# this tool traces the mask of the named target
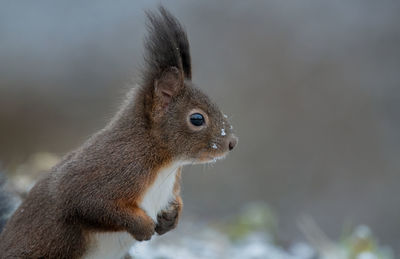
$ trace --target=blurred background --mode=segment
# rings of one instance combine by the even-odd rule
[[[306,238],[297,223],[304,214],[312,218],[329,237],[337,240],[346,224],[369,226],[380,241],[400,252],[400,2],[387,0],[287,1],[191,1],[161,1],[186,27],[191,44],[194,82],[214,99],[229,117],[239,138],[239,145],[229,157],[211,167],[193,166],[185,169],[183,178],[184,222],[211,222],[228,218],[239,213],[246,204],[263,203],[277,214],[277,239],[284,243]],[[18,183],[18,176],[36,178],[36,172],[54,163],[67,152],[77,147],[94,132],[102,128],[117,110],[127,91],[137,80],[142,61],[145,26],[144,10],[156,7],[159,1],[22,1],[0,0],[0,159],[2,169]]]

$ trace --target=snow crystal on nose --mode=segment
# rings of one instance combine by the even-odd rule
[[[221,129],[221,136],[225,136],[226,134],[225,129]]]

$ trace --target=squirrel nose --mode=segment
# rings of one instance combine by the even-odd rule
[[[228,144],[230,152],[232,149],[233,151],[233,149],[236,145],[238,141],[236,137],[234,136],[229,140],[229,144]]]

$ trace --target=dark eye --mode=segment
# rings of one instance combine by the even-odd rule
[[[202,126],[205,122],[203,115],[199,113],[195,113],[190,115],[190,122],[195,126]]]

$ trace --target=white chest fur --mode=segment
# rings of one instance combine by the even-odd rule
[[[146,211],[147,215],[149,215],[155,222],[157,219],[157,214],[168,206],[169,202],[174,199],[173,191],[174,185],[176,179],[176,175],[178,168],[182,165],[179,163],[175,163],[170,166],[163,169],[159,172],[157,177],[154,182],[149,188],[146,192],[140,205],[141,208]]]
[[[157,220],[157,214],[168,206],[169,202],[174,200],[173,189],[178,169],[183,164],[179,163],[175,163],[170,166],[162,169],[158,174],[153,184],[148,189],[143,197],[140,207],[155,221]],[[126,254],[135,241],[129,233],[125,232],[106,232],[102,233],[101,232],[91,235],[92,241],[90,247],[84,258],[120,258]]]

